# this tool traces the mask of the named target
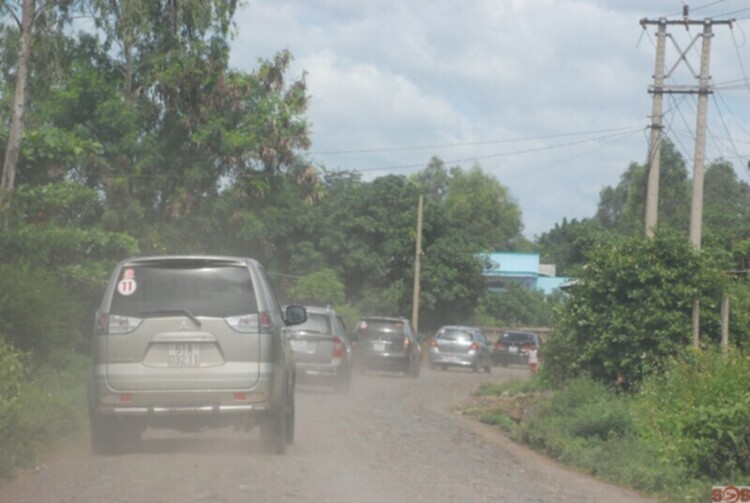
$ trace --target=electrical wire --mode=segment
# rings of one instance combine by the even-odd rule
[[[457,164],[497,158],[553,150],[604,140],[609,138],[632,135],[633,133],[643,131],[643,126],[638,127],[625,130],[616,130],[619,132],[593,138],[552,145],[522,149],[486,155],[459,159],[447,160],[443,160],[447,164]],[[370,168],[348,169],[357,172],[397,171],[398,170],[423,167],[426,164],[421,162],[406,164],[385,166]]]
[[[636,125],[623,128],[616,128],[565,133],[545,135],[541,136],[483,141],[476,142],[456,143],[413,146],[391,147],[364,149],[342,150],[310,152],[310,155],[339,155],[362,154],[393,152],[416,150],[429,150],[468,147],[507,143],[536,141],[540,140],[588,135],[595,134],[615,132],[623,132],[632,130]]]

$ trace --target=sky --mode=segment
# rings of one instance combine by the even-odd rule
[[[652,98],[648,91],[655,69],[656,25],[641,26],[641,19],[682,19],[684,1],[671,0],[249,0],[236,15],[237,30],[232,45],[230,66],[248,72],[257,68],[259,59],[271,59],[279,50],[288,49],[294,57],[287,79],[305,78],[311,99],[308,111],[312,144],[307,156],[312,163],[325,169],[359,171],[365,181],[390,174],[409,175],[425,168],[432,157],[440,157],[448,167],[472,168],[476,164],[506,187],[523,212],[524,235],[532,240],[563,221],[594,216],[602,188],[615,185],[632,162],[643,164],[647,158]],[[709,96],[706,162],[720,158],[732,161],[739,180],[750,181],[750,0],[699,0],[689,5],[689,19],[735,20],[731,25],[714,23],[709,64],[714,93]],[[702,25],[670,25],[665,61],[669,85],[698,86]],[[691,93],[664,96],[663,130],[681,152],[692,174],[695,147],[697,96]]]

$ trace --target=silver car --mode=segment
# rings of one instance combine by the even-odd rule
[[[254,259],[216,256],[158,256],[126,259],[118,264],[113,272],[96,316],[93,340],[93,355],[88,387],[92,447],[95,453],[116,453],[141,435],[147,427],[197,431],[231,424],[249,430],[258,424],[269,448],[283,454],[294,435],[294,407],[295,373],[291,348],[282,333],[282,326],[304,322],[307,315],[303,306],[289,306],[283,313],[262,266]]]
[[[336,391],[344,393],[350,389],[352,374],[352,348],[344,322],[334,309],[329,308],[306,306],[307,322],[287,328],[286,332],[293,351],[298,375],[301,381],[330,384]]]
[[[451,366],[471,368],[475,373],[482,369],[489,374],[492,370],[492,347],[484,334],[478,327],[464,326],[445,326],[440,328],[430,342],[429,365],[432,370],[438,367],[444,370]]]

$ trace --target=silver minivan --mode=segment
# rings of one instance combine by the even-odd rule
[[[155,256],[121,260],[113,272],[96,315],[92,348],[92,362],[88,385],[88,396],[92,447],[95,453],[116,453],[141,435],[147,427],[194,431],[231,425],[249,430],[258,424],[267,446],[283,454],[294,436],[294,408],[295,370],[291,349],[282,332],[283,326],[305,322],[306,312],[303,306],[289,306],[283,313],[263,267],[254,259],[222,256]]]

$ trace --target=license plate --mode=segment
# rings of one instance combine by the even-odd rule
[[[509,347],[509,352],[514,353],[518,353],[518,347],[512,346]]]
[[[200,367],[200,345],[193,343],[170,343],[168,350],[168,357],[167,362],[169,367]]]
[[[378,342],[373,342],[373,351],[378,352],[384,352],[385,350],[385,344],[386,343],[377,341]]]

